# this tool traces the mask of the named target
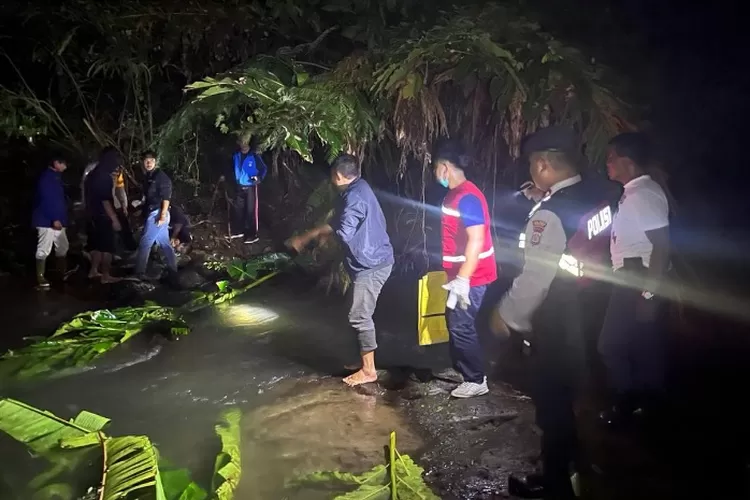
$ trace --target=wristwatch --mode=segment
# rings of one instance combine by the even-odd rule
[[[645,300],[651,300],[654,296],[654,294],[648,291],[643,291],[641,295]]]

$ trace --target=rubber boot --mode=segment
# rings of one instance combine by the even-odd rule
[[[46,259],[37,259],[36,262],[36,275],[37,283],[39,288],[49,288],[49,282],[45,279]]]

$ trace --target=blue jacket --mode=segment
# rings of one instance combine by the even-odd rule
[[[346,257],[345,264],[350,275],[354,277],[383,268],[394,263],[393,249],[386,228],[386,221],[381,207],[374,193],[368,183],[360,178],[351,183],[339,196],[331,223],[332,228],[346,250]]]
[[[47,228],[52,227],[54,221],[60,221],[64,228],[68,223],[68,213],[65,195],[61,175],[61,173],[48,168],[41,175],[38,182],[33,204],[32,221],[32,226]]]
[[[259,184],[267,174],[267,168],[260,155],[250,152],[245,156],[239,151],[233,155],[233,161],[235,180],[238,186],[244,187],[251,186],[257,184],[250,179],[257,176]]]

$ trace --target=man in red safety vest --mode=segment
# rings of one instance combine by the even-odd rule
[[[463,382],[451,392],[451,396],[459,398],[470,398],[488,393],[481,346],[475,326],[475,321],[488,285],[497,279],[497,270],[491,233],[491,218],[485,197],[475,184],[467,180],[464,171],[468,164],[468,159],[459,143],[446,140],[433,150],[432,159],[437,182],[449,189],[442,205],[442,263],[449,282],[444,286],[449,292],[447,304],[446,317],[450,338],[450,349],[453,366],[463,376]]]

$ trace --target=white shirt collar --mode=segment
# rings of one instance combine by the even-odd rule
[[[581,181],[582,179],[580,175],[576,175],[572,177],[561,181],[553,185],[547,193],[547,197],[562,189],[573,185]]]
[[[631,188],[640,183],[648,179],[648,180],[652,179],[650,175],[645,174],[640,176],[639,176],[631,180],[625,184],[623,186],[624,189]]]

